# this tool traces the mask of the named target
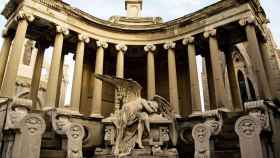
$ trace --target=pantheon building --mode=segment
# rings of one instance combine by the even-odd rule
[[[3,42],[0,54],[0,158],[160,158],[280,158],[280,50],[278,50],[268,25],[269,20],[258,0],[221,0],[200,10],[165,23],[160,17],[141,17],[143,0],[124,0],[127,16],[113,16],[107,20],[99,19],[60,0],[8,0],[1,13],[7,20],[2,36]],[[68,67],[64,64],[66,55],[73,55],[74,70],[72,82],[68,82],[70,77],[64,73]],[[64,104],[66,91],[71,92],[69,105]],[[47,50],[52,50],[50,63],[45,64]],[[65,91],[67,82],[72,84],[71,89]],[[202,72],[197,70],[202,67]]]

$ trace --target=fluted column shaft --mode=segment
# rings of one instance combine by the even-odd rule
[[[118,51],[117,55],[116,72],[116,77],[121,78],[125,77],[124,76],[124,54],[127,50],[127,46],[126,46],[122,44],[118,44],[120,45],[116,45],[116,50]]]
[[[192,114],[194,114],[202,111],[201,104],[199,88],[199,83],[198,76],[196,59],[196,55],[194,41],[194,37],[191,37],[191,36],[184,39],[183,42],[184,45],[187,45],[187,48],[188,58],[187,58],[189,66],[188,66],[189,80],[189,84],[190,89],[188,90],[190,95],[192,110]]]
[[[255,74],[257,78],[257,82],[259,90],[260,96],[262,98],[257,98],[260,99],[272,99],[271,97],[271,93],[268,81],[265,70],[264,65],[262,58],[259,44],[255,28],[256,22],[254,18],[252,17],[248,17],[239,21],[239,23],[243,26],[245,26],[246,36],[247,34],[248,46],[248,53],[252,62],[252,67]]]
[[[0,54],[0,89],[2,84],[2,83],[6,67],[6,66],[8,59],[9,54],[11,47],[12,41],[12,37],[8,35],[8,33],[7,29],[4,29],[3,33],[2,35],[4,39],[2,47]]]
[[[31,89],[30,96],[32,101],[33,107],[36,107],[38,92],[39,91],[41,75],[43,63],[44,55],[45,50],[47,46],[43,45],[44,44],[37,43],[37,53],[35,63],[33,70],[33,74],[31,84]]]
[[[76,53],[75,64],[73,80],[72,85],[71,100],[70,104],[72,108],[73,111],[79,113],[80,102],[81,96],[82,79],[83,67],[84,57],[85,47],[85,43],[87,43],[89,42],[89,38],[86,36],[82,34],[81,33],[78,37],[78,41]]]
[[[147,96],[148,100],[150,100],[154,97],[156,93],[155,78],[155,68],[154,53],[155,49],[156,51],[156,46],[152,45],[146,45],[144,48],[144,49],[147,53]]]
[[[174,108],[174,112],[178,117],[180,116],[179,103],[178,89],[177,80],[176,60],[175,53],[174,49],[176,45],[176,43],[172,42],[164,44],[164,48],[168,51],[168,67],[169,85],[169,91],[170,103],[173,107]]]
[[[9,60],[6,66],[6,70],[1,89],[1,94],[6,96],[8,97],[12,97],[15,95],[16,91],[16,79],[20,62],[20,58],[23,51],[25,41],[25,37],[27,30],[28,26],[28,22],[32,22],[35,18],[31,15],[22,11],[19,11],[19,13],[17,17],[18,24],[14,40],[13,46],[11,50],[12,53],[10,55]]]
[[[93,92],[93,97],[92,101],[91,116],[99,117],[103,117],[102,114],[102,81],[96,78],[95,77],[93,83],[94,83]],[[97,50],[96,55],[95,70],[95,74],[99,74],[101,75],[103,74],[104,56],[104,49],[108,48],[108,44],[106,42],[102,41],[97,41]]]
[[[218,42],[216,38],[216,30],[214,29],[209,29],[204,33],[204,37],[208,39],[209,41],[210,55],[212,74],[210,77],[212,77],[213,91],[209,91],[209,92],[214,94],[212,94],[212,98],[210,98],[212,106],[212,107],[219,108],[226,108],[226,102],[225,89],[223,77],[223,73],[221,63],[221,58],[220,51],[218,47]]]
[[[57,26],[56,30],[57,32],[55,39],[53,51],[51,64],[49,74],[47,88],[46,101],[46,105],[45,109],[47,109],[52,108],[56,106],[56,101],[57,97],[61,97],[56,95],[60,93],[58,93],[58,83],[59,79],[60,65],[63,64],[61,61],[62,52],[64,36],[69,34],[69,32],[67,29],[60,26]]]

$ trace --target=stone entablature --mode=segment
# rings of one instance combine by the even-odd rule
[[[253,9],[247,4],[238,3],[233,0],[222,1],[203,10],[194,13],[172,21],[161,24],[140,26],[134,25],[128,25],[116,24],[96,18],[77,9],[72,8],[68,5],[62,2],[54,1],[33,0],[31,1],[24,2],[17,8],[21,8],[27,12],[32,12],[36,18],[41,18],[46,20],[50,23],[65,25],[67,25],[70,30],[77,32],[86,32],[90,38],[98,40],[105,40],[111,43],[124,43],[128,45],[145,45],[149,43],[158,44],[166,43],[167,39],[175,41],[183,39],[183,37],[189,34],[196,34],[203,33],[206,27],[216,28],[230,23],[239,21],[242,18],[247,16],[254,15]],[[14,23],[13,20],[14,15],[8,12],[14,9],[13,7],[8,7],[1,13],[9,18],[7,26],[8,27]],[[154,36],[148,36],[151,30],[154,34]],[[212,16],[204,16],[204,12]],[[238,9],[233,7],[239,5]],[[7,6],[11,6],[10,2]],[[36,9],[40,7],[40,10]],[[48,9],[52,7],[52,10]]]

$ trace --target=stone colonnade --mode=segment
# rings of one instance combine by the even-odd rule
[[[4,43],[1,51],[0,72],[1,95],[11,97],[15,96],[17,71],[19,65],[19,61],[24,45],[28,24],[34,20],[33,16],[24,12],[20,11],[17,20],[18,24],[14,38],[14,44],[11,48],[11,37],[6,31],[3,35],[4,39]],[[211,92],[210,97],[212,109],[219,108],[227,108],[222,70],[220,62],[220,50],[218,45],[218,41],[216,37],[217,31],[212,28],[206,29],[203,35],[208,42],[210,52],[206,56],[206,60],[208,64],[208,75],[210,88]],[[49,75],[47,89],[45,109],[51,109],[56,107],[56,101],[58,96],[59,78],[61,74],[60,69],[63,59],[62,51],[65,37],[70,33],[67,28],[58,25],[56,28],[56,35],[54,41],[54,46],[53,53]],[[253,62],[254,70],[258,78],[258,85],[260,88],[262,98],[269,98],[271,96],[259,47],[255,28],[253,20],[247,19],[240,20],[240,24],[245,27],[247,37],[249,43],[249,53]],[[195,35],[182,39],[186,48],[188,68],[187,72],[189,75],[188,83],[190,88],[187,90],[190,95],[192,111],[193,114],[201,111],[201,107],[196,60]],[[82,83],[82,77],[85,46],[90,40],[85,33],[80,32],[78,35],[76,54],[75,73],[73,81],[72,90],[71,105],[74,112],[79,113],[80,100]],[[169,92],[170,102],[177,116],[180,116],[176,63],[176,44],[173,40],[164,44],[163,46],[167,53],[168,63]],[[143,47],[143,51],[147,52],[147,98],[150,99],[156,94],[156,85],[155,58],[156,46],[151,43]],[[37,41],[39,51],[37,57],[32,81],[31,96],[33,102],[37,96],[44,51],[48,46],[42,41]],[[101,111],[102,105],[102,82],[94,78],[92,106],[91,116],[95,116],[102,117]],[[116,63],[116,77],[124,78],[124,68],[125,52],[129,49],[126,45],[121,43],[115,46],[117,54]],[[97,49],[96,53],[95,74],[103,74],[104,52],[108,45],[105,41],[100,41],[96,40]],[[234,83],[231,83],[231,91],[235,102],[240,104],[237,97],[239,92]],[[234,79],[229,82],[236,82]]]

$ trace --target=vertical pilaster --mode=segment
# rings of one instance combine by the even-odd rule
[[[252,67],[257,79],[257,83],[259,88],[259,93],[261,98],[257,98],[260,99],[272,99],[271,97],[271,93],[269,85],[264,66],[259,44],[255,28],[256,24],[256,19],[255,21],[254,17],[247,17],[245,18],[240,20],[239,22],[241,26],[245,26],[246,36],[247,34],[248,46],[248,53],[252,63]]]
[[[61,63],[62,50],[63,46],[64,35],[68,35],[69,34],[69,30],[61,26],[57,26],[56,29],[56,34],[57,32],[55,39],[53,52],[52,57],[51,65],[49,74],[47,87],[46,102],[45,108],[46,110],[52,108],[56,106],[56,98],[61,96],[57,96],[58,92],[57,86],[58,87],[59,72]]]
[[[225,108],[229,105],[226,105],[226,103],[225,88],[223,78],[223,73],[221,63],[221,57],[220,53],[221,53],[218,47],[218,42],[216,36],[216,30],[214,29],[209,29],[204,32],[204,38],[208,39],[209,43],[210,53],[209,57],[210,57],[211,69],[211,74],[212,75],[208,76],[208,81],[210,76],[211,77],[213,78],[209,80],[213,82],[209,84],[210,87],[212,83],[212,87],[213,89],[209,90],[209,93],[212,93],[210,100],[211,100],[210,103],[213,104],[211,107],[218,108]]]
[[[170,102],[171,106],[173,106],[175,114],[178,116],[176,117],[180,117],[179,102],[178,89],[177,78],[176,61],[175,53],[174,48],[175,50],[176,43],[172,42],[171,42],[164,44],[164,49],[166,49],[168,54],[168,67],[169,85],[169,92]]]
[[[34,20],[34,16],[23,11],[19,11],[19,12],[16,18],[18,24],[14,40],[13,46],[11,49],[12,54],[11,52],[8,62],[6,66],[6,70],[2,84],[1,90],[1,94],[8,97],[12,97],[15,95],[16,91],[16,80],[18,69],[20,62],[20,58],[23,51],[22,51],[24,47],[25,37],[27,30],[28,26],[28,22],[32,22]]]
[[[90,39],[86,36],[82,34],[81,34],[79,35],[78,36],[78,42],[77,46],[75,62],[75,66],[73,80],[72,85],[71,100],[70,104],[72,108],[72,109],[75,113],[79,113],[80,102],[81,96],[82,79],[83,67],[84,56],[85,48],[85,43],[89,43]]]
[[[187,85],[188,83],[190,88],[188,91],[189,95],[190,95],[192,110],[192,114],[198,113],[202,111],[201,102],[200,98],[198,74],[197,69],[196,56],[194,40],[195,40],[194,37],[190,36],[188,37],[186,37],[183,41],[183,45],[187,45],[187,54],[188,52],[187,59],[189,65],[188,68],[189,79]]]
[[[116,74],[116,77],[121,78],[125,77],[124,76],[124,55],[127,50],[127,46],[122,44],[118,44],[117,46],[116,44],[116,50],[118,51],[117,56]]]
[[[36,106],[37,100],[38,92],[40,85],[41,74],[42,70],[44,55],[45,50],[48,46],[45,45],[41,43],[38,42],[36,43],[37,47],[37,53],[35,63],[33,70],[33,74],[31,83],[31,87],[30,98],[32,101],[32,102],[34,109],[37,105]]]
[[[6,67],[6,66],[8,59],[9,54],[11,47],[12,42],[12,38],[8,33],[8,29],[4,29],[2,33],[3,41],[4,39],[3,44],[1,49],[0,58],[0,89],[2,84],[2,83]]]
[[[155,64],[154,53],[156,49],[156,47],[157,46],[149,44],[151,45],[146,45],[144,48],[145,52],[147,52],[147,96],[148,100],[150,100],[154,97],[156,93],[155,78]]]
[[[96,78],[94,78],[93,96],[92,103],[92,108],[91,116],[99,117],[103,117],[102,114],[102,81]],[[103,41],[97,41],[96,43],[98,48],[97,49],[96,55],[95,70],[95,74],[99,74],[101,75],[103,74],[104,56],[104,49],[108,48],[108,43],[107,43]]]

